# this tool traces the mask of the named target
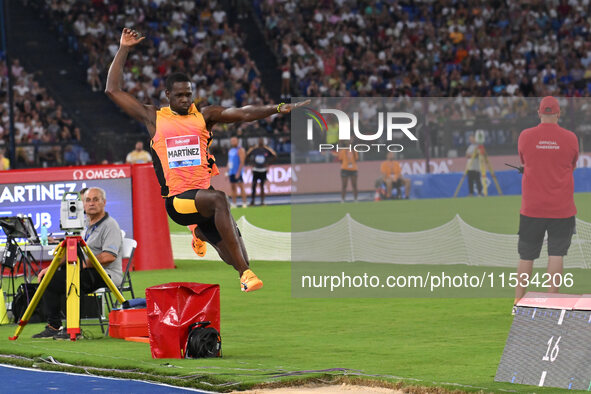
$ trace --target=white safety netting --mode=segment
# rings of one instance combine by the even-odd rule
[[[348,214],[337,222],[321,229],[294,233],[270,231],[254,226],[243,217],[237,220],[250,260],[285,261],[343,262],[361,261],[375,263],[414,264],[465,264],[478,266],[515,267],[518,258],[517,249],[518,235],[498,234],[478,229],[466,223],[457,215],[449,222],[432,229],[416,232],[401,233],[375,229],[355,221]],[[591,224],[577,219],[577,230],[572,239],[572,243],[564,262],[564,268],[591,268]],[[186,234],[171,234],[174,259],[197,259],[191,247],[191,236],[188,230]],[[220,259],[213,247],[208,247],[205,260],[216,260]],[[544,265],[547,258],[547,248],[545,239],[541,255],[536,264]]]
[[[266,230],[253,225],[243,216],[236,221],[241,233],[250,259],[255,260],[284,261],[291,261],[291,233]],[[208,244],[206,255],[202,258],[197,257],[191,246],[192,240],[191,234],[188,229],[185,234],[171,234],[171,241],[174,259],[192,259],[215,260],[221,260],[214,248]]]

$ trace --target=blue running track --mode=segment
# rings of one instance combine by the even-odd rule
[[[1,384],[0,392],[5,393],[83,393],[123,393],[127,394],[138,393],[193,393],[210,394],[211,392],[142,381],[116,378],[111,378],[62,372],[46,371],[0,364],[0,379]]]

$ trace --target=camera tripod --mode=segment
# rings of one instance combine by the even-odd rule
[[[23,251],[16,240],[19,239],[27,239],[32,245],[39,241],[32,221],[29,216],[18,216],[0,218],[0,226],[6,235],[7,239],[0,267],[0,287],[2,286],[4,275],[4,268],[10,269],[10,280],[8,292],[6,294],[8,298],[14,299],[16,292],[15,277],[22,268],[25,283],[28,283],[33,276],[38,274],[38,270],[35,266],[39,267],[40,265],[33,257],[29,250]]]
[[[83,252],[85,252],[88,259],[121,304],[126,301],[96,258],[81,236],[68,236],[59,244],[54,253],[54,257],[48,269],[24,314],[19,322],[14,336],[9,337],[9,340],[16,340],[28,322],[56,271],[61,264],[62,260],[65,255],[66,269],[66,303],[67,331],[70,336],[71,341],[76,341],[76,335],[80,333],[80,279],[81,259],[83,259]]]
[[[1,263],[0,272],[0,288],[4,277],[4,269],[7,268],[10,270],[10,282],[6,297],[14,297],[16,293],[15,275],[18,273],[20,268],[22,268],[24,281],[25,283],[29,283],[32,277],[38,274],[39,271],[34,265],[40,266],[29,251],[23,251],[14,238],[8,235],[5,247],[4,255]]]
[[[472,163],[478,155],[480,167],[481,179],[484,197],[488,195],[488,186],[486,180],[486,169],[488,169],[495,184],[498,194],[502,196],[502,191],[499,184],[492,166],[488,158],[488,155],[483,145],[479,145],[474,151],[471,156],[467,163],[466,168],[462,177],[457,187],[453,196],[455,198],[457,196],[465,178],[470,168]]]

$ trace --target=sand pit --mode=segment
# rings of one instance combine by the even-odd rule
[[[237,391],[232,393],[239,394],[326,394],[353,394],[357,393],[380,394],[403,394],[403,391],[379,387],[374,387],[354,385],[345,384],[337,385],[321,385],[315,384],[313,385],[306,385],[294,387],[290,387],[257,389],[245,391]]]

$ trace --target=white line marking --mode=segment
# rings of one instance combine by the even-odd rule
[[[545,378],[547,373],[547,371],[543,371],[541,376],[540,381],[538,385],[540,387],[542,387],[544,383]]]
[[[558,322],[558,325],[561,325],[563,321],[566,310],[564,309],[562,309],[561,312]]]

